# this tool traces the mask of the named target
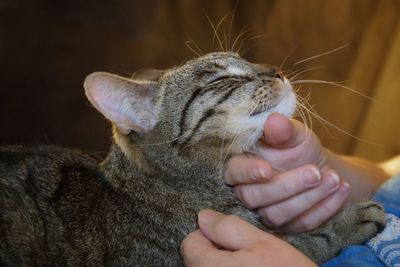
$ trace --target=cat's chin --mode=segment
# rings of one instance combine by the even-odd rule
[[[241,147],[240,151],[236,151],[236,153],[239,153],[247,151],[252,151],[254,147],[263,135],[264,127],[265,122],[270,115],[274,113],[279,113],[289,118],[291,117],[295,111],[296,107],[296,96],[292,90],[288,90],[288,91],[277,105],[270,109],[260,113],[255,114],[247,118],[247,122],[244,124],[248,125],[248,129],[244,129]]]
[[[247,118],[246,124],[250,126],[249,128],[253,128],[256,132],[261,131],[262,136],[263,127],[266,120],[271,114],[275,113],[279,113],[289,118],[291,118],[296,108],[296,95],[290,89],[288,91],[282,98],[278,103],[278,104],[271,108],[263,112],[256,113],[251,116]]]
[[[288,90],[287,91],[287,92],[282,98],[277,105],[273,107],[269,110],[270,114],[275,113],[279,113],[286,116],[290,118],[292,116],[296,109],[296,96],[292,89]]]
[[[232,114],[227,121],[228,132],[232,133],[233,136],[237,136],[232,140],[235,140],[235,144],[231,144],[230,153],[241,153],[247,151],[251,151],[259,140],[263,135],[265,122],[270,115],[274,113],[279,113],[289,118],[293,115],[296,109],[296,96],[289,81],[285,79],[284,85],[285,89],[285,93],[281,97],[278,103],[274,106],[262,112],[257,111],[249,116]]]

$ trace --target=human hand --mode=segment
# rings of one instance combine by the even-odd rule
[[[262,231],[254,226],[234,215],[225,215],[212,210],[200,210],[198,222],[201,229],[188,234],[181,244],[181,252],[186,266],[190,267],[235,266],[300,266],[316,266],[312,261],[289,244],[278,238],[272,235]]]
[[[260,141],[255,150],[255,154],[233,156],[228,162],[225,177],[225,183],[234,186],[234,191],[245,206],[251,209],[256,209],[268,225],[289,232],[300,232],[313,229],[321,225],[338,211],[348,197],[350,191],[347,183],[340,180],[337,173],[329,168],[325,160],[325,154],[320,142],[314,133],[298,121],[291,120],[279,114],[272,114],[266,121],[264,131],[266,141]]]

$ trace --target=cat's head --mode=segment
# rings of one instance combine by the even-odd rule
[[[86,94],[91,103],[107,118],[113,123],[115,129],[114,138],[127,154],[133,149],[133,155],[144,154],[148,158],[161,158],[158,154],[169,153],[169,158],[190,156],[191,160],[196,160],[195,151],[207,151],[211,161],[215,155],[237,153],[249,150],[262,135],[264,122],[271,113],[276,112],[291,116],[296,106],[296,97],[288,80],[274,67],[251,63],[243,59],[238,54],[223,52],[225,53],[213,53],[189,61],[181,66],[164,71],[143,71],[128,78],[102,72],[93,73],[86,78],[84,86]]]

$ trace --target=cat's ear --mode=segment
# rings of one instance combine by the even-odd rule
[[[149,132],[157,124],[159,111],[158,98],[159,91],[156,83],[147,81],[137,81],[104,72],[95,72],[86,77],[84,84],[85,93],[90,102],[107,118],[115,124],[122,134],[128,134],[131,130],[142,133]]]
[[[132,74],[131,79],[137,80],[150,81],[158,81],[161,77],[166,71],[165,70],[151,69],[141,69]]]

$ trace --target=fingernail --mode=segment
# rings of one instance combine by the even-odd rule
[[[350,192],[350,188],[351,188],[349,184],[348,183],[344,183],[340,188],[338,191],[338,194],[343,196],[348,194]]]
[[[310,185],[308,186],[317,184],[320,180],[321,179],[320,172],[315,168],[309,168],[304,170],[301,178],[304,184],[308,185]]]
[[[218,212],[213,210],[207,209],[202,209],[198,214],[198,220],[199,224],[201,224],[205,225],[210,223],[217,215],[222,214]]]
[[[252,177],[254,180],[262,178],[260,179],[266,179],[270,178],[268,177],[266,172],[261,168],[256,168],[258,169],[253,170],[253,174]]]
[[[338,186],[336,185],[338,185],[340,181],[339,177],[336,173],[330,172],[329,174],[328,172],[326,179],[327,177],[327,184],[326,184],[328,188],[333,188]]]

